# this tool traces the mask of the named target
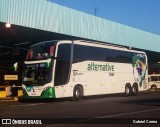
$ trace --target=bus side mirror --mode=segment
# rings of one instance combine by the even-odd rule
[[[16,72],[18,69],[18,62],[16,62],[13,66],[14,71]]]

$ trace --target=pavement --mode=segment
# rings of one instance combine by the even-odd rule
[[[1,118],[12,119],[19,119],[17,120],[25,119],[34,120],[38,119],[42,120],[42,127],[53,127],[57,126],[66,127],[79,127],[83,126],[90,127],[100,127],[104,125],[103,127],[120,127],[118,126],[125,127],[160,127],[159,119],[160,109],[160,92],[156,91],[156,92],[141,93],[136,96],[132,96],[128,97],[124,96],[106,96],[99,98],[100,97],[89,98],[85,98],[79,101],[75,102],[69,101],[70,100],[58,101],[49,102],[37,101],[25,102],[23,103],[19,101],[1,102],[0,110],[0,114]],[[158,124],[137,124],[132,121],[139,120],[152,120],[152,118],[158,121]],[[17,125],[10,125],[13,127],[17,127]],[[68,125],[69,122],[72,125]],[[18,125],[23,127],[24,125]],[[30,127],[31,125],[25,125]],[[122,125],[119,124],[121,121]],[[126,124],[129,123],[129,125]]]
[[[18,101],[18,97],[0,97],[0,101]]]
[[[18,98],[22,96],[22,93],[21,86],[16,86],[12,87],[12,95],[10,96],[6,96],[8,92],[6,92],[5,87],[2,87],[1,85],[0,90],[0,101],[18,101]]]

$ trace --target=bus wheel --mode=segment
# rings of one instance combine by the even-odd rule
[[[81,99],[82,95],[80,87],[76,86],[75,87],[73,93],[73,101],[77,101]]]
[[[125,95],[128,96],[131,94],[131,89],[130,85],[126,85],[125,88]]]
[[[157,89],[156,85],[152,85],[151,88],[151,90],[155,91]]]
[[[136,85],[133,85],[132,88],[132,95],[135,96],[137,95],[138,89]]]

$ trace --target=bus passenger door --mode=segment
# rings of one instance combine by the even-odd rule
[[[63,84],[64,78],[63,80],[64,76],[64,71],[63,64],[63,60],[58,59],[60,60],[58,60],[57,58],[56,62],[55,75],[54,82],[55,90],[55,94],[56,98],[62,98],[64,95],[64,89]]]
[[[54,79],[55,89],[55,94],[56,98],[64,97],[64,86],[68,83],[70,76],[70,66],[71,62],[70,64],[71,56],[71,45],[70,43],[66,43],[64,44],[59,44],[58,47],[57,54],[57,58],[55,68],[55,75]]]

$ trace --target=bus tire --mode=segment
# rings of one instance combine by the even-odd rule
[[[125,96],[130,96],[131,94],[131,85],[130,84],[126,84],[125,89]]]
[[[75,86],[73,92],[73,101],[79,101],[80,100],[82,96],[82,92],[80,87],[79,86]]]
[[[137,95],[138,89],[138,85],[137,84],[133,84],[132,89],[132,95],[135,96]]]
[[[156,85],[152,85],[151,88],[151,90],[156,91],[157,88]]]

